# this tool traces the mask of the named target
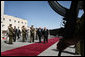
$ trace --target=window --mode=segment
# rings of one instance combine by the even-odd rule
[[[5,18],[2,19],[5,20]]]
[[[3,23],[2,27],[5,26]]]
[[[16,20],[13,21],[16,22]]]
[[[11,21],[11,19],[8,20]]]
[[[23,22],[22,23],[23,25]]]

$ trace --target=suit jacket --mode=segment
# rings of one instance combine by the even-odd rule
[[[38,29],[37,32],[38,36],[42,36],[42,29]]]
[[[17,29],[14,29],[14,34],[17,35]]]
[[[21,34],[21,33],[20,29],[17,29],[17,35]]]
[[[44,30],[43,29],[43,34],[44,36],[48,36],[48,29]]]

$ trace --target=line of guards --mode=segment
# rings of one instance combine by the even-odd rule
[[[29,31],[24,27],[26,26],[22,26],[21,30],[22,28],[22,33],[19,28],[19,26],[17,30],[15,25],[13,30],[12,24],[9,24],[8,29],[8,33],[7,34],[9,38],[9,43],[7,44],[13,44],[13,40],[15,43],[16,40],[16,35],[18,37],[17,40],[18,39],[22,38],[22,42],[25,42],[26,40],[29,41],[28,38],[30,38],[30,43],[33,42],[34,42],[34,38],[37,38],[35,39],[39,38],[39,43],[41,43],[41,40],[42,36],[44,40],[43,44],[44,43],[47,41],[48,43],[48,30],[45,26],[43,30],[41,27],[40,27],[35,30],[34,26],[33,25],[31,26]],[[35,34],[36,34],[36,35],[35,36]],[[21,36],[21,37],[20,38],[20,36]]]

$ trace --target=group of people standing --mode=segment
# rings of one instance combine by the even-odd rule
[[[8,26],[7,35],[9,38],[9,43],[7,44],[13,44],[13,41],[16,42],[16,40],[20,38],[21,32],[19,28],[19,26],[17,30],[15,25],[13,29],[12,24],[11,24]]]
[[[13,29],[12,25],[11,23],[8,27],[8,34],[7,32],[9,39],[9,44],[13,44],[13,41],[16,42],[16,40],[22,38],[22,42],[31,41],[29,42],[34,42],[35,38],[36,40],[39,39],[39,43],[41,43],[41,39],[43,38],[45,44],[46,40],[48,43],[48,28],[47,30],[45,26],[43,30],[41,27],[37,28],[34,28],[33,24],[30,28],[27,29],[25,26],[22,26],[21,31],[18,26],[17,30],[15,25]]]
[[[40,26],[39,29],[38,28],[37,33],[39,37],[39,43],[41,43],[41,38],[45,39],[44,40],[44,44],[46,40],[48,43],[48,28],[47,30],[45,26],[43,30]]]
[[[34,39],[39,39],[39,43],[41,43],[41,39],[43,38],[44,40],[44,44],[46,40],[48,43],[48,28],[47,30],[45,26],[43,30],[41,27],[35,29],[33,25],[30,27],[30,42],[34,42]]]

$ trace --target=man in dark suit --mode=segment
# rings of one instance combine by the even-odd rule
[[[16,26],[14,26],[14,39],[13,37],[15,43],[16,40],[17,32]]]
[[[48,43],[48,28],[47,30],[45,26],[43,32],[44,40],[44,44],[46,40]]]
[[[19,26],[17,30],[17,34],[18,40],[20,38],[21,32],[19,28]]]
[[[41,43],[42,31],[41,27],[40,26],[37,32],[39,39],[39,43]]]

